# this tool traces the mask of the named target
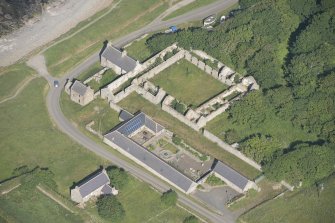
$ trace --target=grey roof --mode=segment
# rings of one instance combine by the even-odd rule
[[[220,175],[224,178],[228,180],[242,190],[244,190],[244,189],[247,184],[249,180],[245,177],[236,171],[220,161],[219,160],[213,169],[213,173],[214,172]]]
[[[75,80],[75,81],[71,87],[71,91],[75,91],[77,93],[82,96],[84,96],[88,88],[88,87],[79,81],[77,80]]]
[[[194,182],[186,176],[181,173],[177,170],[143,147],[139,145],[127,137],[116,130],[105,135],[105,138],[112,142],[143,163],[147,166],[179,187],[184,191],[188,191]]]
[[[101,190],[102,194],[107,195],[112,194],[112,189],[107,183],[106,186],[105,184]]]
[[[119,113],[119,118],[124,121],[126,121],[134,117],[134,115],[125,110],[121,110],[120,115]]]
[[[110,181],[108,175],[103,171],[95,174],[88,179],[84,182],[79,185],[78,184],[80,194],[83,198],[85,197],[97,189],[104,185],[109,184]]]
[[[122,134],[126,136],[130,135],[131,134],[144,125],[151,130],[156,133],[157,133],[164,129],[164,127],[154,121],[145,114],[142,112],[141,112],[132,118],[127,120],[127,121],[115,130],[119,131]]]
[[[136,66],[136,61],[130,57],[126,55],[122,56],[122,52],[114,47],[109,45],[107,45],[107,46],[102,53],[101,56],[105,58],[109,61],[116,65],[127,72],[133,71]]]

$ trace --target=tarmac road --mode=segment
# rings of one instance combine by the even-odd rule
[[[162,192],[170,189],[170,186],[165,182],[128,162],[117,157],[89,138],[72,125],[62,112],[59,103],[62,87],[56,88],[53,85],[53,81],[57,79],[50,76],[41,66],[46,66],[40,61],[44,58],[39,55],[31,59],[28,64],[38,70],[40,74],[46,78],[51,86],[47,98],[47,105],[48,111],[54,123],[58,126],[61,131],[65,133],[77,142],[89,150],[102,157],[123,168],[135,176],[150,184],[155,188]],[[221,11],[237,2],[237,0],[222,0],[185,14],[168,21],[162,21],[159,19],[154,20],[153,22],[141,29],[115,41],[113,43],[116,47],[121,47],[142,35],[146,33],[166,28],[172,25],[177,25],[186,22],[204,18],[210,15]],[[214,223],[230,223],[235,222],[236,216],[227,210],[220,214],[214,212],[206,208],[181,192],[177,191],[179,196],[178,201],[197,215],[202,216]],[[99,60],[98,52],[88,58],[82,63],[76,67],[70,72],[60,79],[58,79],[60,86],[64,86],[66,79],[71,79],[77,76],[91,65]]]

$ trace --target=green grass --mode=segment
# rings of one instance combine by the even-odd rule
[[[37,78],[27,85],[23,92],[14,99],[0,105],[0,146],[1,150],[0,163],[0,181],[11,177],[13,169],[25,165],[32,167],[39,166],[48,168],[55,174],[54,178],[61,196],[69,199],[69,189],[72,185],[91,173],[102,165],[106,166],[111,164],[75,143],[65,135],[59,131],[55,125],[50,121],[45,104],[45,96],[48,84],[42,78]],[[49,198],[37,191],[23,192],[19,189],[23,186],[0,198],[0,218],[11,220],[15,222],[84,222],[80,218],[71,214]],[[146,184],[133,178],[120,195],[120,199],[126,210],[126,222],[143,222],[153,217],[155,222],[182,222],[183,218],[190,214],[175,207],[163,212],[166,208],[160,204],[160,194],[155,192]],[[83,122],[82,127],[91,116],[101,121],[101,130],[111,128],[118,123],[117,114],[109,108],[102,107],[103,103],[108,106],[106,102],[97,100],[86,107],[82,107],[73,103],[71,109],[78,110],[79,115],[78,120]],[[82,210],[77,209],[80,216],[86,216],[89,211],[92,218],[98,222],[106,222],[98,216],[95,207]],[[168,219],[159,219],[160,213],[164,214],[168,213]],[[97,116],[94,112],[97,106],[102,117]],[[1,190],[6,188],[0,187]]]
[[[111,109],[106,101],[101,99],[96,99],[88,105],[83,107],[76,103],[72,102],[67,94],[63,92],[61,96],[61,107],[64,113],[72,122],[79,126],[78,127],[83,130],[87,124],[94,120],[95,124],[92,126],[94,130],[101,132],[102,134],[107,132],[115,126],[120,123],[118,117],[118,113]]]
[[[283,196],[265,203],[261,205],[240,217],[239,222],[254,223],[266,223],[270,222],[293,223],[333,223],[335,218],[335,177],[333,174],[325,183],[323,192],[319,192],[315,185],[307,189],[292,192],[288,192]]]
[[[84,81],[95,74],[95,73],[99,72],[103,68],[100,64],[100,62],[97,62],[95,63],[89,67],[86,71],[82,72],[77,78],[79,80],[83,82]]]
[[[60,76],[93,53],[101,49],[104,41],[107,40],[115,40],[115,39],[138,29],[151,21],[169,7],[168,4],[161,0],[149,0],[142,2],[134,0],[122,0],[116,8],[95,23],[68,39],[48,49],[44,54],[46,58],[46,63],[50,73],[55,76]]]
[[[103,74],[102,79],[98,82],[94,80],[90,81],[88,84],[94,91],[95,92],[99,90],[110,83],[118,77],[113,70],[109,69]]]
[[[132,177],[130,179],[126,186],[121,190],[117,196],[119,201],[121,202],[125,210],[125,218],[121,222],[133,223],[144,222],[148,222],[150,219],[150,222],[165,223],[175,223],[182,222],[185,217],[189,215],[187,212],[177,207],[170,208],[161,203],[160,198],[161,194],[154,191],[144,183],[139,181]],[[93,209],[94,212],[97,209]],[[162,218],[163,215],[166,218]]]
[[[162,19],[165,21],[178,16],[184,14],[197,8],[199,8],[203,6],[207,5],[216,1],[218,0],[195,0],[195,1],[189,4],[184,6],[168,15]]]
[[[184,140],[188,144],[202,153],[210,155],[219,159],[232,166],[232,167],[251,179],[254,179],[259,173],[258,171],[241,160],[220,148],[219,146],[211,142],[199,133],[182,123],[166,112],[165,112],[158,106],[156,106],[142,98],[142,97],[135,93],[133,93],[120,102],[119,105],[124,108],[133,113],[140,110],[151,116],[154,120],[158,122],[168,129],[172,131]]]
[[[0,197],[0,208],[1,210],[0,215],[1,217],[1,212],[5,212],[6,216],[3,216],[4,219],[10,219],[16,222],[84,222],[78,215],[73,214],[62,207],[36,189],[30,190],[29,191],[23,190],[22,186],[6,195]]]
[[[0,165],[0,179],[2,180],[11,176],[14,169],[20,166],[26,165],[30,167],[40,166],[49,168],[55,175],[55,179],[58,185],[59,192],[68,197],[69,189],[75,179],[82,178],[106,162],[87,150],[80,146],[58,130],[58,128],[50,121],[47,110],[44,97],[47,87],[46,81],[40,78],[32,81],[27,86],[15,99],[0,104],[0,112],[1,116],[0,123],[0,146],[1,150]]]
[[[219,178],[217,177],[213,174],[211,175],[206,179],[206,183],[212,186],[218,186],[226,184],[223,182],[225,181],[223,181]]]
[[[226,89],[228,87],[217,80],[208,75],[197,67],[186,60],[179,60],[179,63],[169,67],[150,80],[155,84],[161,87],[178,100],[179,100],[189,105],[197,106]]]
[[[237,201],[232,203],[229,207],[230,210],[235,211],[237,210],[243,212],[252,208],[265,201],[272,199],[285,190],[285,189],[282,185],[282,187],[277,189],[273,189],[273,186],[278,186],[278,183],[275,183],[270,181],[266,179],[263,179],[262,181],[258,183],[258,185],[261,189],[261,191],[257,192],[257,191],[253,189],[249,190],[243,198]]]
[[[318,139],[314,134],[309,134],[298,128],[293,127],[290,121],[286,120],[282,120],[275,116],[266,119],[264,124],[260,127],[255,128],[251,129],[248,126],[238,125],[236,123],[232,123],[228,118],[228,112],[223,113],[208,123],[207,122],[206,128],[215,135],[224,140],[224,136],[223,132],[224,132],[230,129],[235,129],[239,136],[241,140],[255,133],[262,133],[266,135],[270,135],[274,138],[278,139],[281,143],[283,148],[288,147],[292,142],[297,141],[313,141]],[[239,103],[238,101],[234,103]],[[285,131],[281,130],[285,129]]]
[[[22,82],[27,78],[33,74],[34,74],[34,71],[23,64],[18,64],[13,66],[7,67],[5,68],[0,71],[0,100],[1,100],[15,93],[15,92]]]
[[[152,54],[148,47],[146,45],[146,40],[151,36],[149,35],[139,40],[134,41],[131,45],[124,49],[126,50],[128,55],[138,60],[142,63],[148,59],[152,56]]]
[[[174,154],[176,154],[179,150],[178,148],[171,143],[163,139],[160,139],[158,143],[159,143],[160,147],[170,151]]]

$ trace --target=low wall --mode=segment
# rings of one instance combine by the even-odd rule
[[[197,131],[201,130],[200,129],[200,128],[196,123],[192,122],[189,120],[183,115],[179,113],[175,110],[169,106],[164,104],[162,106],[162,110],[166,111],[167,112],[185,124]]]
[[[140,77],[138,79],[139,82],[143,82],[154,77],[156,75],[181,59],[184,58],[185,51],[183,50],[179,51],[179,52],[157,66],[153,68],[146,73],[144,74]]]
[[[117,112],[118,113],[120,113],[122,109],[121,107],[111,101],[109,103],[110,108],[111,108]]]
[[[147,91],[144,88],[138,87],[137,86],[136,91],[137,93],[147,100],[154,104],[159,104],[162,100],[166,94],[165,90],[159,89],[159,91],[156,96],[152,95],[151,93]]]
[[[126,88],[122,91],[112,97],[111,100],[112,102],[117,103],[129,95],[136,90],[137,86],[135,85],[130,85],[130,86]]]
[[[204,130],[203,135],[208,139],[213,142],[217,143],[218,145],[219,146],[226,151],[234,155],[242,160],[252,166],[258,170],[262,170],[260,165],[253,160],[247,157],[242,153],[220,139],[208,131],[206,130]]]

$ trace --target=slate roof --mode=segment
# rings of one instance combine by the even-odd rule
[[[248,179],[230,167],[223,163],[219,161],[218,161],[212,171],[220,175],[224,178],[228,180],[242,190],[244,190],[244,189],[249,181]]]
[[[130,57],[126,55],[122,56],[122,52],[114,47],[109,45],[107,45],[107,46],[102,53],[101,56],[105,58],[109,61],[121,68],[123,70],[127,72],[133,71],[136,66],[136,61]]]
[[[140,112],[132,118],[127,120],[127,121],[116,129],[118,131],[122,134],[126,136],[128,136],[144,125],[151,130],[156,133],[157,133],[164,129],[164,127],[154,121],[145,114],[142,112]]]
[[[143,163],[152,169],[156,172],[170,181],[185,191],[188,191],[194,182],[186,176],[181,173],[177,170],[143,147],[139,145],[129,138],[123,135],[119,131],[114,131],[105,135],[105,138],[112,142]]]
[[[101,190],[102,194],[107,195],[112,194],[112,189],[107,183]]]
[[[126,121],[134,117],[134,115],[125,110],[121,110],[120,115],[119,113],[119,118],[124,121]]]
[[[156,133],[161,131],[165,128],[159,124],[142,112],[127,121],[115,130],[105,135],[104,137],[140,161],[153,170],[173,183],[185,191],[188,191],[194,182],[186,176],[162,160],[154,154],[149,151],[145,148],[138,144],[128,137],[132,133],[144,125],[151,130]]]
[[[73,91],[77,93],[82,96],[84,96],[88,88],[88,87],[79,81],[77,80],[75,80],[75,81],[71,87],[71,91]]]
[[[102,186],[109,184],[110,181],[108,175],[103,171],[95,174],[88,179],[84,182],[79,185],[77,185],[80,193],[83,198]]]

